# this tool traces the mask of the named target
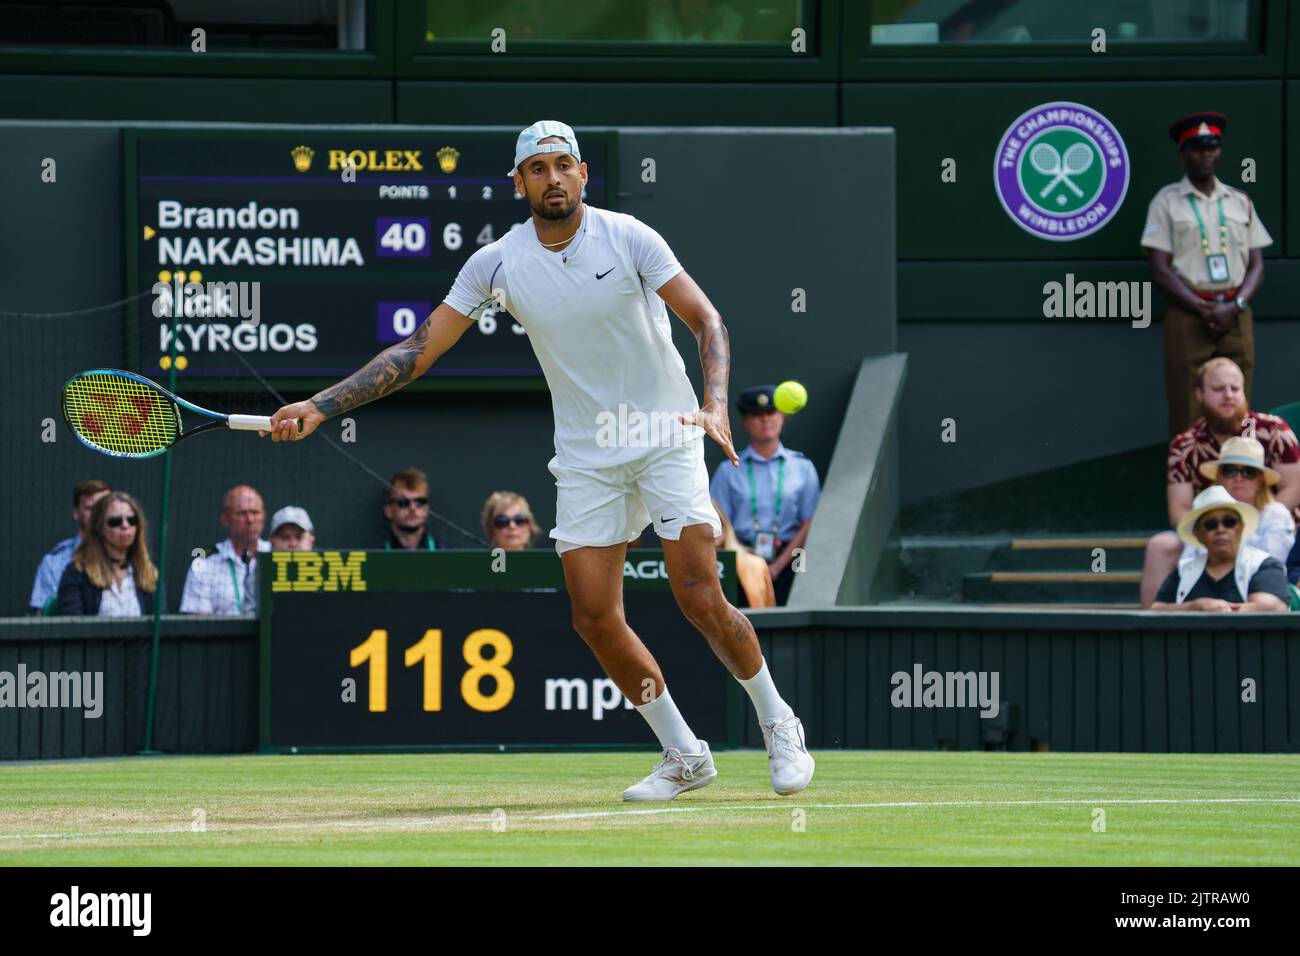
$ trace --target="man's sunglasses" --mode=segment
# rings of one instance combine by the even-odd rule
[[[417,507],[426,507],[429,503],[428,497],[412,497],[414,498],[401,497],[393,499],[389,499],[389,503],[397,506],[403,508],[414,506]]]
[[[1249,466],[1238,466],[1237,465],[1221,465],[1218,470],[1221,477],[1232,479],[1240,475],[1240,476],[1246,479],[1252,479],[1256,478],[1261,474],[1261,470],[1257,468]]]
[[[494,526],[498,528],[506,528],[512,523],[518,526],[525,526],[529,524],[530,520],[528,516],[520,514],[510,515],[498,514],[493,519]]]
[[[1221,518],[1209,518],[1204,520],[1200,523],[1200,527],[1207,532],[1213,532],[1218,530],[1221,524],[1226,529],[1233,529],[1240,523],[1240,519],[1232,515]]]
[[[111,528],[118,528],[124,523],[135,528],[138,524],[138,517],[133,514],[125,516],[113,516],[105,519],[106,525]]]

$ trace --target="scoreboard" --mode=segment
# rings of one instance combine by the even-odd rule
[[[530,211],[506,173],[513,159],[514,136],[508,133],[303,130],[283,131],[128,131],[126,137],[128,286],[138,295],[128,326],[128,363],[146,375],[170,368],[174,325],[177,377],[192,379],[228,379],[256,373],[268,378],[333,379],[350,374],[384,348],[410,335],[445,295],[462,265],[474,251],[528,222]],[[538,377],[542,374],[523,328],[503,309],[487,308],[457,344],[429,370],[428,377]],[[590,175],[584,199],[608,209],[616,192],[610,185],[615,133],[592,133],[581,140]]]

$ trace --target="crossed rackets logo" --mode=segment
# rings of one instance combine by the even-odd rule
[[[1100,166],[1095,145],[1078,131],[1066,128],[1047,130],[1034,141],[1021,161],[1020,172],[1021,185],[1027,196],[1033,196],[1042,208],[1067,213],[1086,206],[1092,199],[1104,179],[1104,171]]]
[[[1053,100],[1028,109],[1008,124],[993,154],[993,183],[999,204],[1015,225],[1039,239],[1058,241],[1078,240],[1100,231],[1117,213],[1128,191],[1130,160],[1120,131],[1106,116],[1082,103]]]
[[[115,425],[130,436],[138,436],[152,415],[156,403],[150,396],[135,395],[121,396],[107,393],[97,392],[89,394],[88,399],[103,411],[98,414],[91,412],[83,412],[81,417],[82,427],[86,432],[99,436]],[[136,414],[132,414],[129,408],[117,415],[118,410],[122,405],[123,396],[130,406],[134,407]]]
[[[1040,142],[1031,152],[1030,161],[1036,171],[1044,175],[1054,176],[1051,180],[1038,194],[1040,198],[1044,198],[1062,182],[1081,199],[1085,193],[1076,185],[1071,177],[1085,172],[1091,167],[1093,160],[1093,151],[1087,144],[1077,143],[1067,148],[1064,157],[1051,145]]]

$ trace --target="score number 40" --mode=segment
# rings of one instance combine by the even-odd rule
[[[469,666],[461,678],[460,689],[462,698],[469,707],[482,712],[493,712],[505,708],[514,697],[515,681],[507,667],[513,655],[513,644],[506,634],[497,629],[479,629],[469,634],[462,645],[462,657]],[[350,666],[355,668],[368,664],[368,709],[372,712],[385,712],[388,708],[388,631],[375,628],[364,643],[350,649]],[[404,650],[405,667],[423,664],[423,711],[430,712],[442,711],[442,630],[428,628],[419,642]],[[484,695],[480,688],[482,677],[494,677],[495,689],[491,695]],[[494,655],[486,659],[481,652],[487,647],[493,647]]]
[[[429,255],[426,249],[428,239],[424,221],[416,220],[391,222],[381,235],[379,241],[381,249],[391,250],[392,254],[407,255]],[[460,223],[450,222],[443,227],[442,238],[445,249],[453,251],[460,249],[464,243]],[[477,245],[487,245],[495,240],[491,223],[483,225],[475,240]]]

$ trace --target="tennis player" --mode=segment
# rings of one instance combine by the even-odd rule
[[[724,598],[717,573],[714,539],[722,530],[710,500],[702,436],[712,437],[738,468],[728,420],[729,343],[720,315],[656,231],[631,216],[592,207],[581,200],[589,176],[573,130],[563,122],[541,121],[520,132],[512,180],[531,208],[531,220],[473,253],[446,298],[408,339],[385,350],[352,376],[306,401],[282,407],[272,417],[274,441],[301,440],[329,418],[395,391],[420,376],[463,335],[485,308],[504,308],[524,327],[546,377],[553,403],[556,454],[548,465],[557,482],[557,522],[550,534],[561,557],[575,626],[609,676],[647,722],[661,744],[664,757],[647,777],[622,793],[627,801],[663,801],[711,784],[717,775],[708,743],[695,736],[670,695],[656,660],[625,620],[621,591],[626,548],[651,521],[662,543],[671,589],[685,617],[705,636],[714,652],[750,696],[765,738],[773,789],[784,796],[806,788],[815,770],[800,721],[778,693],[749,620]],[[705,404],[699,405],[671,336],[665,303],[685,321],[697,338],[704,377]]]

